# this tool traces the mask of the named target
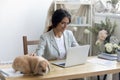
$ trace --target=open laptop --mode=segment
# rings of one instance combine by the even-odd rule
[[[90,45],[83,45],[81,46],[72,47],[68,48],[68,49],[66,57],[66,60],[60,60],[52,62],[50,63],[54,64],[58,66],[65,67],[76,66],[74,65],[84,64],[87,60],[88,55],[89,51]]]

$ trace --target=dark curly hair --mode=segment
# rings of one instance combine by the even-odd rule
[[[66,10],[62,9],[58,9],[53,13],[51,21],[52,23],[52,25],[48,27],[48,28],[47,32],[54,28],[56,28],[57,25],[61,22],[64,17],[68,17],[69,21],[70,24],[71,20],[71,17],[70,12],[69,14]]]

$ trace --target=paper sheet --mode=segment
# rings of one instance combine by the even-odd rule
[[[91,59],[87,61],[89,62],[102,65],[105,66],[115,66],[117,62],[115,61],[106,60],[102,59],[94,58],[96,59]]]
[[[23,74],[22,74],[18,71],[19,72],[15,72],[13,68],[6,68],[4,69],[0,69],[0,73],[1,73],[6,77],[14,77],[19,76],[23,76]]]

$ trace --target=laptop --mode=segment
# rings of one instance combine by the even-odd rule
[[[84,45],[80,46],[72,47],[68,48],[68,49],[66,57],[66,60],[60,60],[52,62],[51,63],[58,66],[63,67],[69,67],[77,65],[84,64],[87,60],[88,55],[89,51],[90,45]]]

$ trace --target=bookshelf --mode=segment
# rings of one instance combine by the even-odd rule
[[[71,26],[82,27],[80,26],[84,27],[82,26],[88,26],[86,27],[92,26],[92,1],[90,0],[81,0],[73,1],[69,0],[65,1],[61,0],[55,0],[54,5],[54,10],[61,8],[67,9],[71,14],[72,16],[72,21],[70,25],[69,26],[73,27]]]

